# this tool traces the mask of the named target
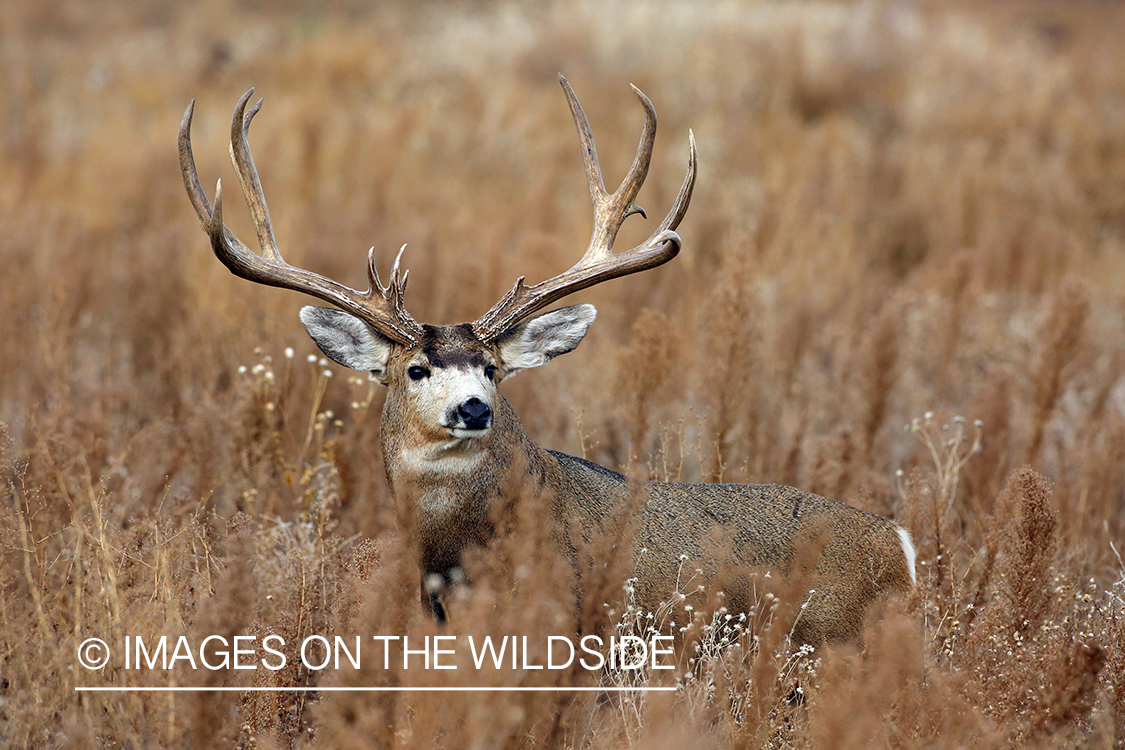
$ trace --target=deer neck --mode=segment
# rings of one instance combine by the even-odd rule
[[[386,474],[397,504],[401,510],[421,510],[424,515],[443,515],[454,512],[488,513],[492,500],[514,482],[523,482],[531,474],[541,478],[544,453],[527,438],[514,411],[504,397],[498,394],[494,407],[494,420],[491,429],[480,439],[463,439],[434,435],[413,422],[393,393],[388,395],[381,422],[381,438]]]

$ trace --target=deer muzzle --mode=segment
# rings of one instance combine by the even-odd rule
[[[489,405],[476,397],[471,397],[459,405],[456,410],[457,426],[466,431],[479,432],[483,433],[491,426],[492,418],[492,411]]]

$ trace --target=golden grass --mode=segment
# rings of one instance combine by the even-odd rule
[[[1119,64],[1125,9],[1108,3],[727,3],[361,4],[94,3],[0,5],[0,496],[0,745],[15,747],[1004,747],[1125,747],[1125,488],[1125,69]],[[921,578],[916,594],[873,617],[862,652],[790,653],[768,603],[735,635],[699,614],[683,637],[683,660],[701,649],[688,674],[639,678],[680,687],[674,694],[74,693],[75,685],[432,685],[433,674],[396,669],[224,672],[82,670],[74,656],[83,638],[280,634],[289,644],[313,633],[441,635],[419,609],[416,570],[385,484],[376,431],[382,392],[366,379],[319,361],[295,316],[303,298],[234,280],[210,254],[179,182],[174,137],[184,105],[197,98],[194,144],[204,186],[233,177],[225,155],[230,111],[251,84],[267,99],[251,136],[281,246],[289,261],[359,286],[367,246],[385,266],[406,241],[410,311],[427,323],[478,317],[520,274],[539,281],[569,266],[588,240],[590,212],[573,130],[555,74],[569,77],[592,120],[608,181],[625,172],[641,119],[626,83],[635,82],[654,100],[662,126],[642,206],[661,215],[679,189],[690,126],[700,145],[699,180],[678,258],[663,268],[582,293],[601,313],[586,342],[570,356],[504,386],[537,443],[663,479],[785,482],[903,520],[918,541]],[[564,565],[553,566],[532,499],[513,496],[512,535],[474,556],[456,633],[545,636],[569,621]],[[441,676],[449,684],[637,684],[628,673],[484,673],[464,668]],[[625,582],[608,574],[595,584],[611,601],[587,603],[585,627],[627,633]],[[254,235],[239,201],[228,199],[227,221],[241,237]],[[619,244],[640,241],[651,229],[633,218]]]

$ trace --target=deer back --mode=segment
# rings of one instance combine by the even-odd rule
[[[640,517],[633,535],[634,594],[637,606],[652,613],[683,594],[711,597],[721,588],[730,612],[746,612],[760,604],[762,595],[780,579],[798,580],[804,585],[789,594],[802,597],[804,605],[793,635],[799,642],[858,639],[869,604],[888,591],[909,589],[913,582],[913,548],[906,533],[891,520],[862,511],[844,503],[793,488],[771,484],[730,484],[646,482],[638,488]],[[559,466],[562,479],[554,489],[561,497],[561,506],[592,535],[607,527],[616,510],[629,505],[630,488],[624,476],[582,459],[551,452]]]

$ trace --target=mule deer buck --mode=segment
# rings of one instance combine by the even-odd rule
[[[889,520],[832,500],[784,486],[650,482],[632,489],[624,476],[589,461],[538,447],[524,433],[520,421],[497,386],[518,371],[540,366],[576,348],[595,319],[596,309],[586,303],[534,314],[567,295],[601,282],[660,266],[677,255],[682,242],[675,231],[687,211],[696,175],[696,149],[690,133],[688,170],[671,210],[645,243],[625,252],[613,253],[613,242],[625,218],[644,211],[634,202],[649,169],[656,128],[655,112],[647,96],[633,87],[646,116],[639,147],[622,185],[612,194],[605,189],[589,124],[568,82],[559,76],[577,129],[594,210],[594,233],[585,254],[570,270],[539,284],[525,286],[523,277],[484,315],[472,323],[444,326],[420,325],[403,306],[407,275],[399,271],[400,252],[385,286],[376,271],[373,250],[368,255],[369,290],[361,292],[284,262],[275,241],[264,194],[246,137],[262,101],[246,110],[253,88],[239,100],[231,124],[231,156],[253,219],[262,254],[254,253],[223,224],[221,180],[212,206],[201,188],[189,140],[194,101],[186,109],[179,132],[180,163],[186,190],[217,257],[236,275],[256,283],[296,290],[330,303],[334,308],[303,307],[299,317],[324,354],[343,366],[369,372],[388,389],[380,428],[386,474],[405,528],[416,530],[424,601],[440,621],[446,614],[437,590],[457,576],[465,549],[494,538],[500,495],[515,479],[544,493],[561,525],[574,524],[586,539],[600,532],[632,501],[640,508],[633,537],[637,604],[650,612],[673,595],[683,558],[700,561],[712,582],[734,570],[791,573],[808,547],[820,545],[806,569],[812,592],[793,633],[800,642],[858,639],[868,605],[886,591],[909,589],[914,580],[914,549],[907,532]],[[726,592],[728,608],[748,608],[751,604],[747,576]],[[712,540],[717,530],[726,540],[726,550],[716,553]]]

